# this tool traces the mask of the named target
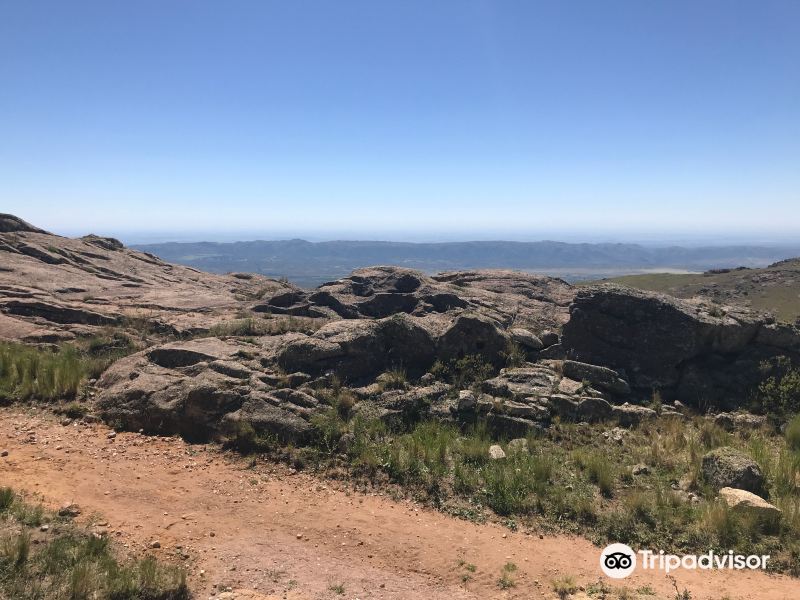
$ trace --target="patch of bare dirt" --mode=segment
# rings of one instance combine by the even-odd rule
[[[149,554],[186,565],[191,586],[198,598],[294,599],[319,598],[441,599],[502,598],[553,598],[551,579],[571,574],[582,587],[600,580],[599,549],[583,539],[565,536],[538,536],[451,518],[411,503],[348,491],[340,484],[266,463],[250,468],[246,459],[231,459],[212,446],[190,445],[176,438],[148,437],[133,433],[116,433],[101,424],[63,423],[47,411],[0,409],[0,449],[9,453],[0,459],[0,483],[37,496],[54,508],[71,501],[81,508],[80,518],[136,554]],[[693,599],[786,599],[800,597],[800,580],[758,572],[677,572],[678,586],[689,589]],[[662,574],[640,571],[623,582],[631,591],[648,585],[662,598],[675,597],[671,584]],[[504,564],[516,563],[515,586],[502,591],[497,584]],[[620,583],[605,580],[612,588]],[[473,573],[464,566],[476,565]]]

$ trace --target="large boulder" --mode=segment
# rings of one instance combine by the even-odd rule
[[[245,400],[239,409],[225,415],[220,424],[221,432],[229,436],[236,435],[239,423],[248,423],[257,433],[274,436],[284,443],[301,444],[308,442],[312,435],[313,428],[309,420],[302,417],[288,409],[276,404],[275,399],[268,397],[253,397]]]
[[[735,408],[747,402],[763,376],[759,366],[763,360],[782,353],[799,362],[800,331],[790,326],[772,324],[769,317],[739,309],[722,310],[691,301],[679,300],[665,295],[606,284],[580,289],[570,307],[570,318],[563,330],[562,343],[570,359],[609,367],[622,373],[633,388],[643,395],[658,389],[667,400],[678,397],[687,403]]]
[[[782,511],[762,498],[746,490],[727,487],[723,487],[719,492],[720,497],[728,507],[737,512],[748,514],[761,521],[774,521],[780,518]]]
[[[617,420],[620,425],[627,427],[634,426],[646,421],[654,421],[658,416],[657,412],[650,408],[638,405],[633,405],[626,403],[612,407],[612,416]]]
[[[702,457],[702,473],[704,481],[715,489],[728,488],[738,488],[754,493],[759,493],[764,487],[764,476],[758,464],[748,456],[739,451],[729,447],[722,447],[711,451]]]
[[[507,330],[512,340],[520,345],[527,350],[538,351],[544,347],[542,340],[528,330],[523,328],[514,328]]]
[[[610,419],[613,413],[612,405],[604,399],[588,397],[580,400],[577,406],[576,419],[580,421],[592,422],[596,422]]]
[[[489,318],[478,314],[462,314],[456,318],[453,323],[438,340],[437,355],[443,360],[450,360],[462,358],[469,355],[477,355],[482,357],[488,362],[498,365],[503,363],[503,354],[507,349],[509,339],[506,333],[499,328],[496,322]]]
[[[298,335],[287,337],[277,356],[278,364],[288,372],[301,371],[317,375],[332,370],[345,380],[353,381],[372,377],[390,368],[404,368],[412,377],[425,372],[432,364],[437,356],[435,342],[430,332],[418,320],[403,313],[381,320],[352,319],[335,321],[326,325],[312,335]]]
[[[273,389],[272,385],[279,381],[290,386],[292,377],[277,377],[274,372],[265,372],[262,364],[254,358],[249,358],[248,344],[211,338],[162,345],[120,359],[105,372],[97,383],[99,391],[96,401],[98,412],[104,420],[118,428],[161,434],[179,434],[188,439],[200,441],[230,435],[242,421],[249,423],[256,432],[272,435],[286,442],[302,443],[308,440],[311,430],[310,418],[323,409],[313,396],[297,389]]]

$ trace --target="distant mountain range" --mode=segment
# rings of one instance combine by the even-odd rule
[[[278,241],[255,241],[224,243],[208,242],[177,242],[137,245],[133,247],[156,255],[166,260],[217,273],[240,271],[260,273],[272,277],[284,277],[301,286],[310,287],[345,276],[355,269],[378,264],[408,267],[431,273],[452,270],[499,268],[545,273],[572,281],[657,271],[690,272],[741,266],[762,267],[779,260],[800,255],[800,246],[758,246],[654,247],[625,243],[568,243],[551,241],[529,242],[490,241],[427,243],[364,241],[309,242],[301,239]]]

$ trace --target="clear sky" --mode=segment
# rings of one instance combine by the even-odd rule
[[[363,237],[558,237],[555,232],[612,236],[749,234],[791,236],[800,233],[800,0],[533,1],[424,0],[82,1],[0,0],[0,212],[12,212],[50,230],[67,233],[104,232],[225,232],[234,236],[254,232]]]

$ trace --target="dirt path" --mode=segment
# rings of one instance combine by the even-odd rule
[[[2,409],[0,413],[0,449],[8,450],[8,456],[0,459],[0,483],[39,495],[53,507],[71,500],[82,507],[82,519],[96,524],[131,550],[185,563],[198,598],[205,599],[226,589],[259,591],[246,597],[392,599],[553,598],[550,580],[559,575],[573,575],[582,587],[600,580],[599,550],[583,539],[563,536],[543,537],[511,532],[497,525],[479,525],[445,516],[410,503],[399,503],[384,497],[350,493],[314,476],[292,473],[281,466],[248,468],[243,460],[231,461],[213,447],[189,445],[180,440],[123,433],[108,438],[110,430],[100,425],[62,424],[49,413]],[[677,572],[678,585],[690,589],[693,598],[787,599],[800,597],[800,580],[754,572]],[[648,585],[662,597],[674,598],[670,582],[659,572],[638,572],[623,582],[631,590]],[[502,591],[497,584],[504,563],[516,563],[515,586]],[[476,566],[470,573],[460,561]],[[157,540],[161,548],[149,547]]]

